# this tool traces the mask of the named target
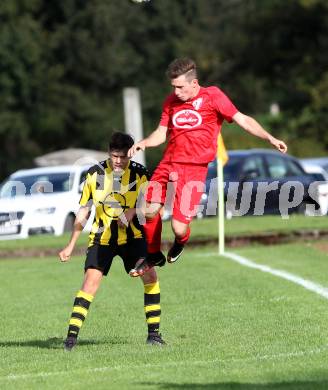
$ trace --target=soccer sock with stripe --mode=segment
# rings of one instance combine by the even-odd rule
[[[74,301],[74,304],[69,324],[68,332],[67,337],[77,337],[81,328],[86,317],[91,303],[94,297],[92,295],[80,290],[78,292]]]
[[[158,213],[155,217],[151,219],[147,219],[145,224],[143,225],[146,239],[147,243],[147,247],[148,253],[155,253],[160,251],[161,247],[162,222],[162,220],[160,214]]]
[[[160,303],[160,292],[159,281],[149,284],[144,284],[144,306],[146,318],[146,322],[148,327],[148,333],[159,333],[160,319],[161,312]]]

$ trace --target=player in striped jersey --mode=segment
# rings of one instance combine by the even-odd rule
[[[144,260],[147,254],[143,228],[138,220],[137,211],[137,204],[143,194],[143,190],[148,181],[148,173],[145,167],[128,159],[127,153],[134,143],[133,139],[127,134],[116,132],[111,138],[109,145],[109,159],[101,162],[88,170],[80,201],[80,208],[77,214],[69,244],[59,253],[60,260],[65,263],[69,260],[79,236],[90,214],[92,204],[95,208],[95,216],[89,238],[89,243],[86,256],[84,281],[76,296],[69,324],[67,337],[64,343],[65,349],[69,351],[76,345],[79,332],[86,317],[91,303],[100,285],[103,276],[108,274],[113,258],[117,255],[122,258],[125,270],[128,273]],[[150,267],[141,277],[144,287],[144,306],[148,331],[147,343],[159,345],[165,344],[159,332],[161,310],[160,305],[160,291],[158,278],[154,267]],[[160,265],[165,265],[165,259]]]

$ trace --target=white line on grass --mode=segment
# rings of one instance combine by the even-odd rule
[[[275,269],[263,264],[258,264],[248,259],[233,253],[228,252],[223,255],[229,258],[234,261],[242,265],[268,273],[290,281],[303,287],[308,290],[316,293],[327,299],[328,299],[328,288],[316,283],[285,271],[283,270]]]
[[[319,354],[328,351],[328,345],[321,346],[323,347],[310,350],[297,351],[285,353],[261,355],[258,355],[247,358],[235,358],[192,361],[174,361],[155,364],[125,365],[108,366],[76,369],[71,369],[68,371],[53,371],[22,374],[10,374],[6,376],[0,376],[0,381],[13,381],[40,378],[59,376],[77,374],[104,372],[117,371],[125,371],[131,368],[145,370],[149,368],[167,368],[181,366],[187,366],[185,367],[207,365],[212,364],[247,363],[287,358],[287,359]]]
[[[327,299],[328,299],[328,288],[321,285],[293,274],[286,271],[272,268],[266,265],[256,263],[246,258],[231,252],[225,252],[223,256],[238,263],[247,267],[259,270],[263,272],[269,273],[292,282],[299,285],[308,290],[314,292],[319,295]],[[195,255],[205,257],[211,256],[218,256],[218,254],[214,252],[209,252],[211,253]]]

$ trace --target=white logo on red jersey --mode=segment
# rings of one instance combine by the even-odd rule
[[[202,122],[202,118],[201,116],[198,112],[193,110],[185,109],[186,110],[177,111],[179,112],[175,113],[172,119],[173,123],[176,128],[191,128],[199,126]]]
[[[193,107],[197,110],[199,110],[200,107],[202,103],[203,99],[201,96],[200,98],[199,98],[192,102]]]

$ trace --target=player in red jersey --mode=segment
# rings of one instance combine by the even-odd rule
[[[288,150],[284,142],[274,137],[263,128],[255,119],[240,112],[226,95],[216,86],[204,87],[198,84],[196,65],[190,58],[175,59],[169,66],[167,73],[174,91],[165,100],[159,126],[146,138],[138,142],[129,150],[128,155],[132,156],[139,150],[160,145],[169,139],[164,154],[151,179],[151,185],[146,196],[147,206],[145,213],[146,223],[144,227],[148,246],[148,256],[144,264],[135,270],[134,276],[142,275],[147,267],[162,263],[163,255],[160,251],[161,239],[161,219],[159,213],[164,204],[169,182],[175,190],[172,217],[172,227],[175,237],[175,241],[168,252],[167,261],[171,263],[175,262],[181,254],[190,234],[189,224],[197,212],[197,207],[204,189],[208,163],[215,158],[217,150],[217,140],[223,121],[234,122],[251,134],[266,140],[274,147],[284,153]]]

